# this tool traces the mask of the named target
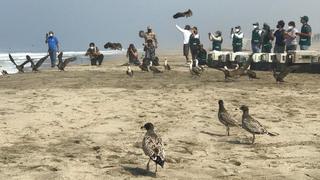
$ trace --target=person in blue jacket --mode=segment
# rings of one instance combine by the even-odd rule
[[[52,68],[56,66],[56,58],[57,54],[59,51],[59,42],[57,38],[55,37],[53,32],[51,30],[50,32],[46,34],[46,41],[45,41],[48,45],[48,51],[51,61],[51,66]]]

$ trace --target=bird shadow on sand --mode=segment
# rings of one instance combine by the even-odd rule
[[[137,167],[133,167],[123,166],[123,169],[128,172],[132,174],[134,176],[143,176],[156,177],[156,174],[154,172],[148,171],[148,170]]]
[[[215,136],[222,137],[226,135],[222,134],[217,134],[209,132],[204,131],[200,131],[200,133],[206,134],[211,136]]]

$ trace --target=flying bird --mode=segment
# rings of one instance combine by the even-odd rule
[[[24,69],[23,71],[25,64],[26,64],[30,61],[27,60],[22,63],[23,64],[17,65],[15,61],[11,55],[12,54],[9,54],[9,58],[12,63],[16,66],[16,68],[19,72],[20,73],[24,73]]]
[[[63,56],[63,52],[60,52],[58,56],[58,58],[59,62],[57,66],[60,71],[64,71],[64,70],[68,63],[69,63],[76,60],[76,57],[72,57],[68,58],[63,61],[62,56]]]
[[[243,105],[239,109],[243,111],[242,120],[242,127],[253,135],[252,144],[254,143],[255,138],[255,134],[266,134],[270,136],[275,136],[280,134],[268,132],[264,126],[259,123],[259,122],[249,115],[249,108],[247,106]]]
[[[150,160],[154,161],[156,165],[156,167],[155,174],[157,171],[157,165],[159,165],[163,168],[165,161],[165,155],[164,148],[161,137],[157,134],[155,133],[153,124],[149,122],[140,128],[142,129],[146,129],[147,131],[143,139],[142,144],[142,148],[146,156],[147,155],[149,158],[149,160],[147,164],[147,170],[149,170],[149,166]]]
[[[189,8],[187,11],[183,12],[179,12],[174,15],[173,16],[174,20],[175,19],[182,17],[186,17],[187,18],[192,16],[193,14],[191,10]]]
[[[238,127],[239,125],[239,123],[230,115],[226,109],[225,109],[223,100],[219,100],[218,102],[219,106],[218,114],[218,118],[221,123],[226,126],[226,130],[228,137],[229,135],[229,128],[232,127]]]
[[[164,67],[164,69],[169,71],[170,70],[171,70],[170,64],[169,66],[166,56],[165,58]]]
[[[126,73],[129,77],[133,77],[133,72],[130,66],[127,66],[127,70]]]
[[[49,56],[50,55],[47,55],[42,58],[36,63],[33,62],[33,58],[32,60],[31,57],[28,55],[26,55],[26,59],[31,63],[31,67],[33,72],[37,72],[38,70],[38,69]]]

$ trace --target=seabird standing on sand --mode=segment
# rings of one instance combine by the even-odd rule
[[[64,71],[64,69],[67,65],[69,63],[76,60],[76,57],[72,57],[68,58],[63,61],[62,56],[63,56],[63,52],[60,52],[58,56],[58,59],[59,61],[57,66],[60,71]]]
[[[266,134],[270,136],[275,136],[279,134],[275,133],[271,133],[266,130],[259,122],[249,115],[249,108],[247,106],[243,105],[239,109],[243,111],[242,120],[242,127],[253,135],[252,144],[254,143],[255,138],[255,134]]]
[[[133,77],[133,72],[130,66],[127,66],[127,70],[126,73],[129,77]]]
[[[24,70],[23,69],[25,64],[26,64],[30,61],[27,60],[20,65],[17,65],[12,56],[10,55],[12,54],[9,54],[9,58],[12,63],[16,66],[16,68],[19,72],[20,73],[24,73]]]
[[[218,117],[219,121],[226,126],[226,130],[228,137],[229,135],[229,127],[233,127],[237,126],[237,127],[239,126],[239,122],[238,122],[233,118],[232,117],[227,111],[224,106],[224,104],[223,100],[219,100],[218,102],[219,106]]]
[[[35,64],[29,55],[27,55],[26,58],[31,64],[31,67],[33,72],[37,72],[38,70],[38,69],[49,56],[50,55],[47,55],[42,58]]]
[[[165,58],[164,65],[164,69],[169,71],[170,70],[171,70],[170,64],[169,66],[166,56]]]
[[[150,160],[154,161],[156,165],[156,167],[155,174],[157,171],[157,166],[158,164],[163,168],[165,161],[165,155],[164,148],[161,137],[156,134],[154,130],[154,127],[152,123],[146,123],[145,125],[140,128],[142,129],[146,129],[147,131],[143,139],[142,144],[142,148],[146,156],[147,155],[149,158],[149,160],[147,164],[147,170],[149,170],[149,166]]]
[[[195,61],[195,66],[193,66],[193,62],[192,60],[189,66],[189,68],[191,75],[195,75],[200,77],[202,72],[204,71],[199,67],[198,66],[198,61],[199,60],[195,59],[196,63]]]
[[[150,61],[149,69],[154,73],[152,74],[162,73],[163,73],[163,72],[159,70],[159,69],[154,66],[153,65],[152,61]]]

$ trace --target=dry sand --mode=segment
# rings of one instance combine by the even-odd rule
[[[50,179],[153,179],[155,165],[151,163],[151,173],[145,170],[147,158],[141,149],[141,141],[145,132],[139,128],[146,122],[152,122],[165,143],[167,159],[164,169],[158,169],[157,179],[300,179],[320,179],[320,75],[312,74],[290,74],[286,79],[287,83],[280,85],[276,84],[270,72],[257,72],[261,79],[251,81],[244,77],[231,82],[225,82],[223,74],[215,69],[207,69],[201,78],[191,78],[182,56],[162,53],[161,59],[166,55],[173,70],[159,75],[139,71],[137,67],[132,67],[135,73],[132,79],[125,75],[126,67],[118,66],[127,61],[124,57],[106,62],[102,67],[80,66],[67,67],[65,73],[54,70],[43,70],[38,73],[28,73],[12,75],[0,78],[0,179]],[[248,144],[252,136],[243,129],[231,128],[231,136],[225,136],[225,128],[217,119],[218,99],[224,99],[226,108],[240,121],[241,112],[235,109],[244,104],[249,106],[251,114],[272,132],[278,132],[280,136],[272,137],[265,135],[257,136],[255,145]]]

